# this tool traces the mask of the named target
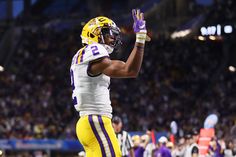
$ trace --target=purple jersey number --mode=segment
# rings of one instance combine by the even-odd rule
[[[95,56],[99,54],[98,47],[96,46],[91,46],[92,52],[94,56]]]

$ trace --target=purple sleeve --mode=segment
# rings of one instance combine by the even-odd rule
[[[161,156],[162,157],[171,157],[171,153],[170,153],[169,149],[164,147],[165,148],[161,148],[159,151],[159,152]]]
[[[145,150],[143,147],[138,147],[135,151],[135,157],[143,157],[143,154]]]

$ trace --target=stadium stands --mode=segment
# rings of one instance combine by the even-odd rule
[[[228,70],[229,63],[236,65],[236,59],[232,59],[232,53],[235,52],[235,31],[234,35],[219,41],[200,41],[194,38],[188,39],[173,40],[169,38],[158,37],[153,39],[146,47],[144,60],[140,74],[137,79],[124,79],[126,80],[114,79],[111,82],[111,97],[114,114],[121,116],[123,120],[125,129],[129,131],[143,131],[147,129],[153,129],[157,131],[163,131],[170,132],[170,122],[175,120],[179,126],[178,136],[182,137],[193,128],[199,129],[203,127],[204,119],[211,113],[216,113],[219,117],[219,121],[215,128],[216,136],[227,140],[235,136],[236,125],[235,121],[236,95],[236,80],[235,73]],[[0,72],[0,139],[76,139],[74,126],[77,119],[78,115],[75,111],[71,101],[71,93],[69,69],[72,57],[81,46],[80,37],[81,25],[66,27],[45,27],[45,25],[31,25],[30,21],[28,26],[21,26],[22,30],[21,42],[17,47],[16,51],[9,62],[4,72]],[[235,5],[232,5],[232,0],[228,0],[224,3],[214,4],[210,12],[207,12],[207,16],[212,18],[205,22],[210,24],[217,20],[223,23],[236,20]],[[133,46],[134,38],[126,35],[124,44],[120,50],[113,57],[117,57],[125,60]],[[48,8],[49,12],[54,12],[58,5],[53,3]],[[75,8],[70,6],[71,13],[75,13]],[[152,0],[146,3],[155,2],[156,1]],[[119,9],[119,5],[113,8]],[[61,11],[67,11],[65,7]],[[85,7],[81,10],[89,9]],[[227,13],[225,17],[222,13]]]
[[[164,130],[168,128],[170,121],[176,120],[184,130],[194,127],[200,128],[203,124],[204,118],[211,112],[216,112],[220,115],[222,126],[229,123],[228,128],[233,125],[233,117],[231,110],[234,106],[234,84],[235,80],[232,73],[226,71],[228,57],[224,49],[223,43],[205,42],[194,40],[173,41],[164,39],[162,40],[154,40],[151,44],[147,44],[143,66],[139,78],[135,81],[131,79],[124,80],[114,79],[111,87],[112,105],[114,105],[114,114],[122,114],[128,130],[145,130],[151,126],[158,130]],[[1,74],[1,104],[3,111],[1,124],[6,127],[4,133],[0,134],[4,138],[52,138],[60,136],[63,132],[66,125],[74,118],[73,107],[71,103],[69,72],[70,61],[72,56],[80,46],[78,39],[79,34],[72,30],[57,32],[42,28],[33,28],[28,30],[24,30],[24,37],[20,46],[11,61],[9,70]],[[130,44],[126,44],[121,53],[127,55],[131,48]],[[226,131],[231,129],[225,128],[221,131]],[[129,43],[134,42],[131,38]],[[127,97],[131,92],[132,96]],[[15,124],[19,124],[15,129]],[[225,108],[226,104],[229,108]]]

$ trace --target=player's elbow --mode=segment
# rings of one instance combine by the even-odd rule
[[[139,74],[140,68],[138,68],[126,67],[124,70],[127,77],[130,78],[137,78]]]
[[[137,78],[139,74],[139,72],[137,71],[133,71],[129,72],[129,77],[132,78]]]

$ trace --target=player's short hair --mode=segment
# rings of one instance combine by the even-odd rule
[[[119,116],[114,116],[112,119],[112,123],[118,124],[123,121],[122,120]]]
[[[199,135],[199,133],[197,129],[193,129],[191,134],[193,135],[191,136],[198,135]]]
[[[186,135],[185,133],[185,139],[191,139],[192,138],[192,134],[191,133],[187,133]]]

